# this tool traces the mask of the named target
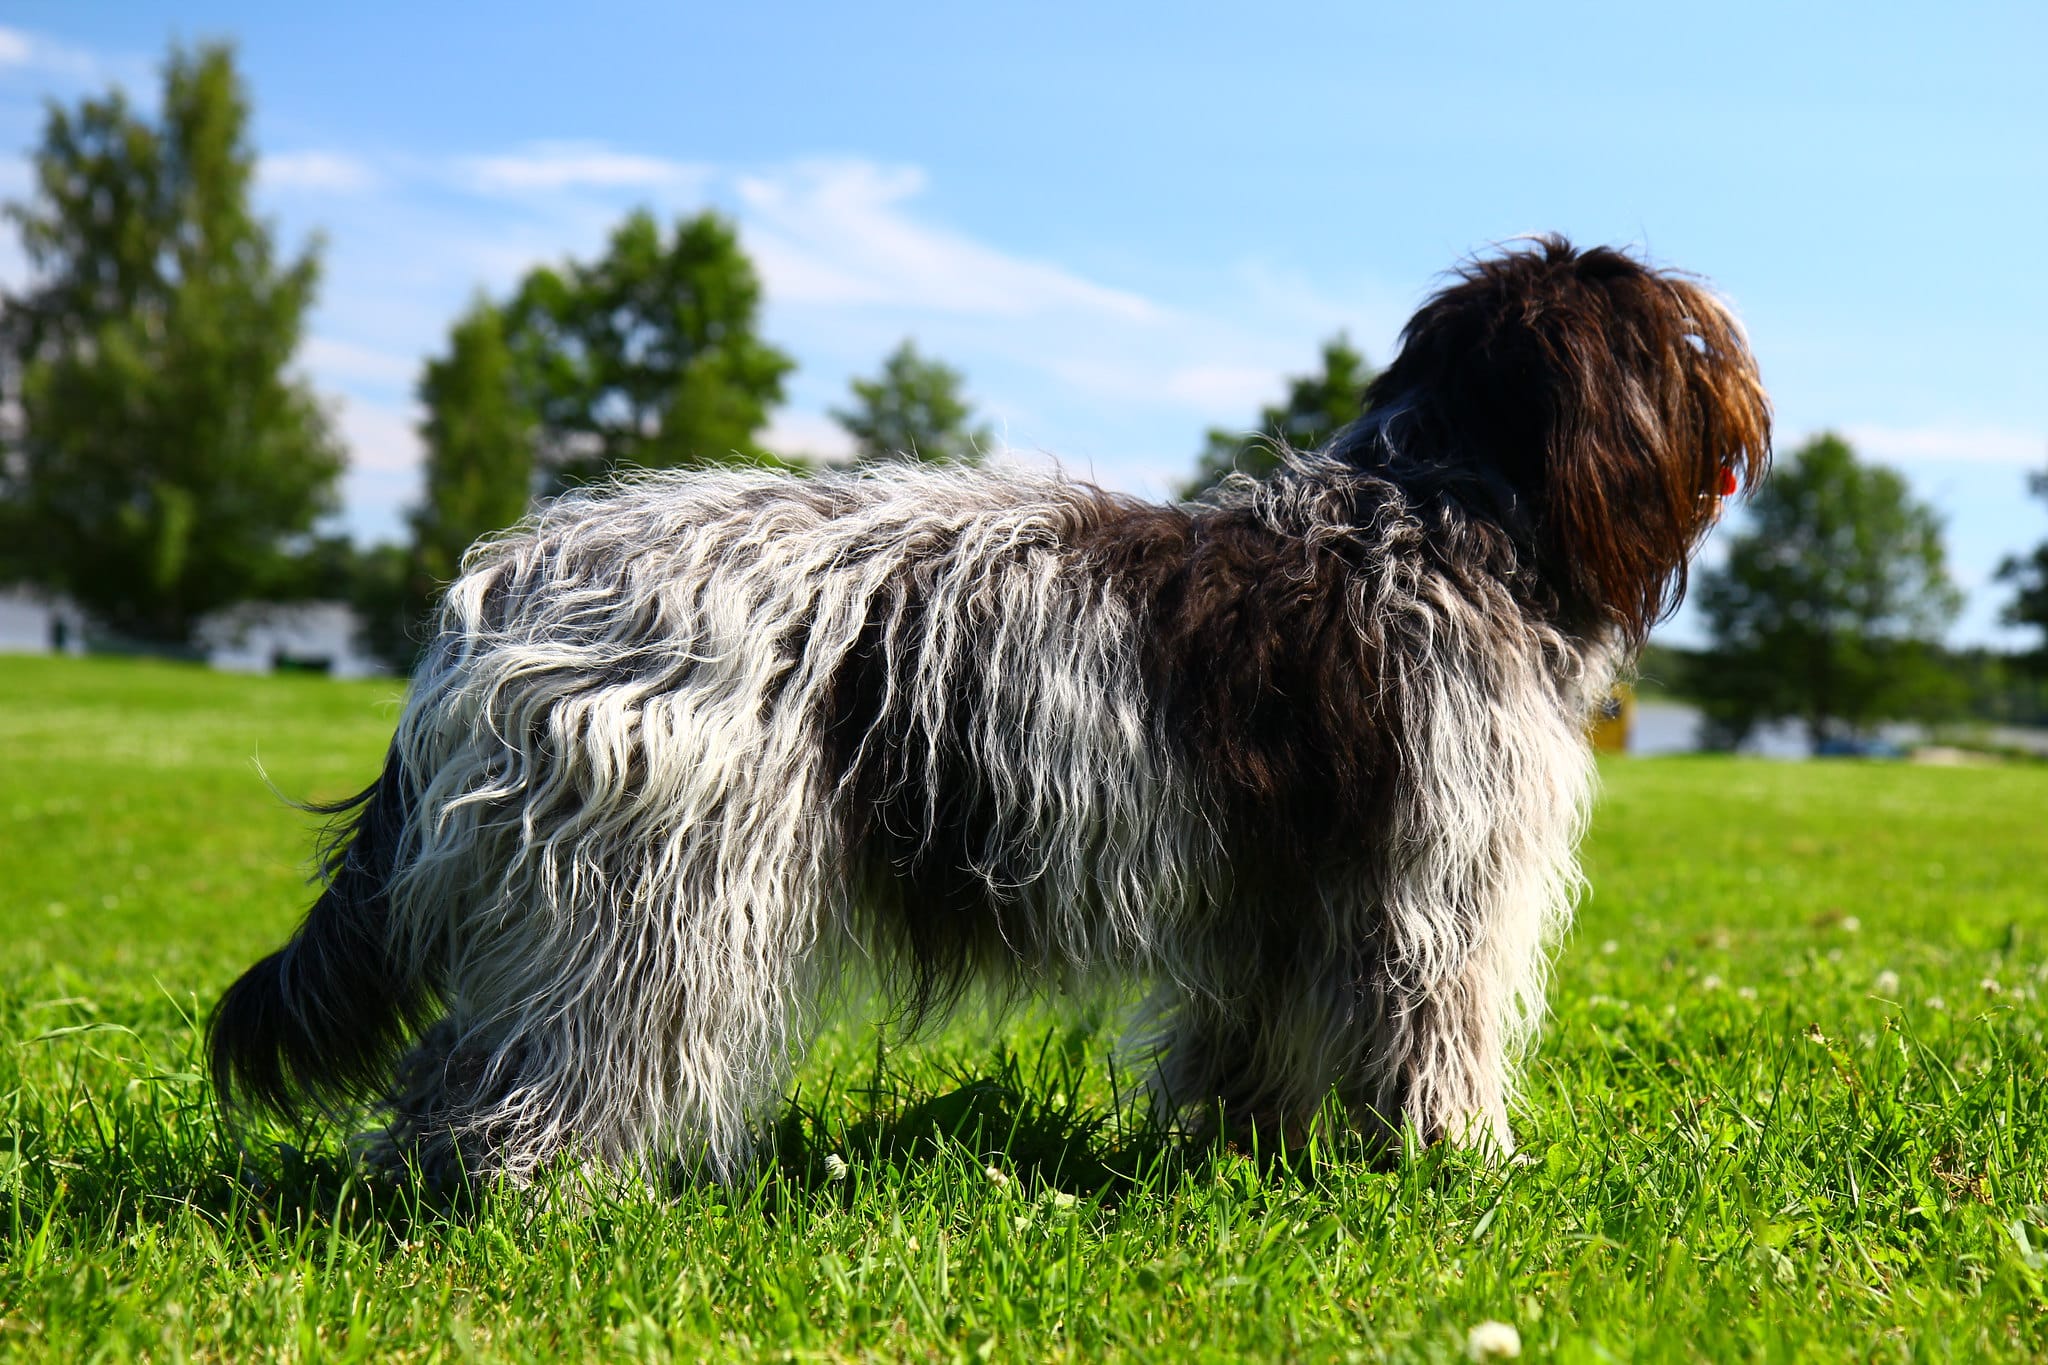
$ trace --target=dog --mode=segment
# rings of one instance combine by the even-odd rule
[[[693,1162],[728,1180],[747,1165],[802,1047],[845,982],[867,965],[912,1022],[938,1016],[976,979],[1008,992],[1140,978],[1151,987],[1138,1029],[1158,1114],[1193,1131],[1278,1139],[1300,1132],[1334,1094],[1360,1134],[1510,1151],[1512,1082],[1543,1008],[1547,947],[1569,919],[1594,773],[1583,724],[1650,630],[1683,596],[1688,558],[1729,498],[1766,472],[1771,408],[1744,333],[1726,305],[1693,278],[1552,236],[1469,261],[1415,314],[1357,423],[1260,482],[1239,476],[1197,503],[1154,506],[1049,472],[907,465],[802,477],[756,470],[650,473],[562,498],[472,551],[444,599],[379,780],[337,808],[320,897],[291,941],[232,985],[210,1019],[211,1074],[229,1107],[384,1114],[380,1153],[437,1177],[529,1179],[558,1158],[629,1171]]]

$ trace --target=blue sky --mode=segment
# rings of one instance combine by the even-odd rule
[[[843,441],[826,412],[905,335],[967,371],[972,395],[1019,458],[1053,458],[1112,485],[1157,494],[1186,473],[1207,425],[1242,426],[1340,328],[1384,361],[1401,322],[1449,264],[1492,241],[1535,230],[1632,245],[1711,278],[1745,316],[1778,406],[1781,450],[1827,426],[1903,472],[1948,518],[1952,567],[1971,597],[1957,640],[2018,642],[1996,626],[1999,557],[2048,537],[2048,507],[2024,496],[2025,471],[2048,466],[2048,273],[2037,240],[2048,219],[2048,6],[1526,6],[846,6],[274,5],[13,0],[0,27],[0,196],[22,193],[46,98],[68,100],[117,82],[147,101],[171,39],[233,38],[255,100],[262,203],[289,244],[323,233],[327,281],[303,364],[336,408],[353,454],[346,523],[361,536],[393,536],[417,483],[411,390],[422,361],[475,290],[503,291],[533,262],[592,252],[622,211],[644,203],[667,215],[713,206],[734,216],[767,284],[766,334],[800,362],[771,437],[788,450],[829,452]],[[18,282],[25,267],[11,238],[0,244],[0,282]]]

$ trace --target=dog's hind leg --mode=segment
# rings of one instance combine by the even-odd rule
[[[598,1066],[579,1066],[563,1054],[574,1042],[558,1027],[508,1031],[453,1015],[430,1029],[402,1061],[387,1106],[389,1125],[373,1142],[369,1154],[373,1163],[395,1172],[413,1170],[431,1188],[446,1189],[501,1180],[525,1186],[565,1159],[624,1167],[639,1153],[624,1125],[615,1120],[592,1126],[591,1093]]]
[[[452,1190],[471,1180],[485,1180],[514,1169],[529,1174],[546,1162],[546,1153],[518,1146],[500,1111],[505,1083],[519,1072],[518,1055],[465,1036],[465,1027],[453,1017],[443,1019],[426,1031],[399,1064],[395,1082],[385,1102],[386,1128],[372,1137],[367,1154],[373,1165],[393,1174],[415,1174],[431,1189]]]
[[[373,1154],[387,1165],[416,1164],[431,1182],[505,1179],[521,1185],[564,1160],[659,1184],[680,1171],[701,1169],[728,1180],[750,1160],[761,1120],[781,1092],[796,1042],[795,979],[808,974],[808,953],[748,953],[744,938],[762,907],[715,905],[680,913],[671,905],[646,914],[627,897],[591,916],[582,933],[537,933],[538,915],[500,923],[451,975],[451,1017],[431,1029],[402,1065],[390,1106],[392,1123]]]

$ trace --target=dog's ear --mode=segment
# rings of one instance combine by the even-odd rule
[[[1682,276],[1652,270],[1623,252],[1601,248],[1581,252],[1555,237],[1470,265],[1410,320],[1399,354],[1367,395],[1372,409],[1405,409],[1439,460],[1484,465],[1511,489],[1546,582],[1571,628],[1611,625],[1636,644],[1683,597],[1687,557],[1717,515],[1729,476],[1747,488],[1763,475],[1769,459],[1770,410],[1746,339],[1729,310],[1705,288]]]

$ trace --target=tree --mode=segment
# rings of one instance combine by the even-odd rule
[[[516,523],[528,510],[534,473],[533,416],[522,400],[501,312],[481,298],[452,328],[447,356],[427,362],[417,393],[426,415],[419,430],[426,448],[424,502],[411,515],[416,566],[429,581],[444,583],[454,578],[464,553],[477,538]]]
[[[730,225],[710,211],[678,222],[665,241],[651,213],[637,211],[615,228],[605,254],[594,262],[539,268],[528,274],[504,310],[504,337],[516,364],[521,405],[535,418],[535,452],[546,492],[593,481],[621,468],[772,461],[755,441],[794,361],[756,336],[761,286]]]
[[[0,462],[0,531],[16,573],[69,596],[117,632],[156,642],[182,642],[199,616],[240,599],[286,590],[305,577],[291,566],[318,517],[331,510],[344,456],[312,391],[287,374],[318,286],[317,242],[290,261],[277,261],[271,227],[251,213],[248,194],[255,158],[247,133],[250,107],[227,47],[173,50],[165,69],[161,121],[139,119],[119,91],[69,110],[51,105],[35,162],[36,194],[9,207],[34,273],[30,289],[6,300],[5,367],[13,409]]]
[[[2039,672],[2048,673],[2048,541],[2044,541],[2026,556],[2010,556],[2000,566],[1999,579],[2017,584],[2017,596],[2005,608],[2002,617],[2007,624],[2032,627],[2044,633],[2041,644],[2027,659]],[[2035,496],[2048,502],[2048,470],[2030,475],[2029,488]]]
[[[1235,471],[1261,478],[1279,469],[1279,448],[1285,446],[1301,451],[1317,448],[1364,413],[1366,389],[1377,372],[1341,332],[1323,345],[1321,374],[1292,377],[1284,405],[1264,407],[1254,433],[1210,429],[1193,479],[1182,490],[1184,497],[1196,497]]]
[[[950,366],[921,356],[909,338],[886,358],[881,376],[851,383],[857,406],[846,410],[834,409],[831,415],[855,440],[858,463],[904,458],[926,462],[977,463],[994,441],[988,427],[971,425],[972,406],[960,393],[964,377]]]
[[[1912,499],[1904,479],[1892,470],[1860,464],[1846,441],[1829,433],[1816,438],[1779,466],[1751,503],[1749,528],[1733,539],[1725,565],[1699,574],[1699,595],[1712,643],[1690,680],[1706,714],[1710,741],[1732,748],[1763,720],[1797,716],[1814,742],[1866,733],[1880,720],[1935,715],[1951,701],[1955,682],[1941,666],[1938,641],[1962,603],[1946,572],[1939,522],[1933,511]]]
[[[534,478],[534,421],[521,396],[515,359],[507,341],[503,311],[481,297],[452,326],[446,355],[428,360],[416,389],[425,414],[419,429],[425,449],[423,501],[410,512],[411,543],[405,547],[382,545],[344,555],[347,579],[369,649],[394,667],[408,671],[422,642],[423,626],[436,595],[457,575],[464,553],[478,538],[516,523],[529,508]]]

